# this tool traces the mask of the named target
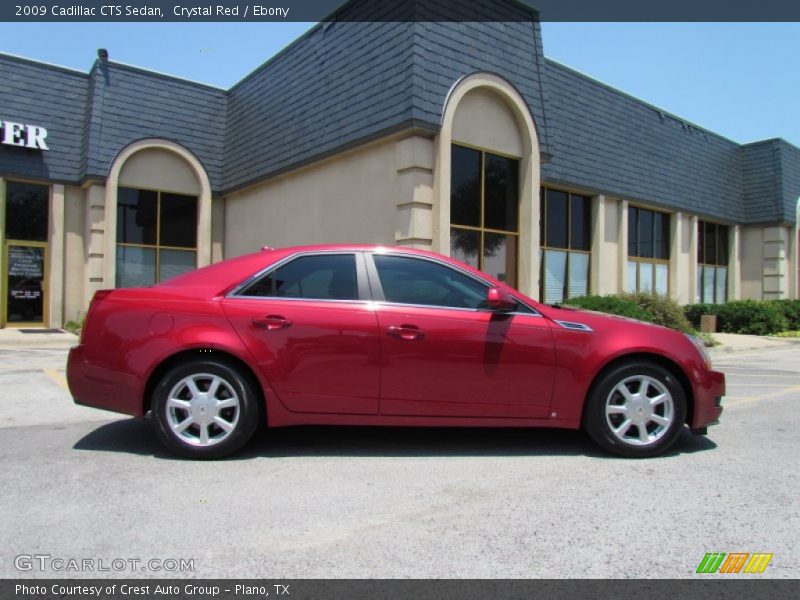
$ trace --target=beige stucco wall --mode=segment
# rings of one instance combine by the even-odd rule
[[[137,152],[125,161],[119,176],[119,186],[127,186],[148,189],[160,190],[191,195],[199,195],[201,191],[197,178],[188,164],[174,152],[159,148],[149,148]]]
[[[362,243],[395,244],[397,201],[397,137],[382,140],[229,195],[225,199],[224,238],[224,256],[228,258],[257,250],[265,245],[280,247],[304,244],[337,243]]]
[[[491,150],[516,157],[523,157],[524,145],[517,120],[506,103],[495,93],[483,88],[470,90],[459,102],[453,123],[452,141]]]
[[[697,230],[695,220],[692,215],[678,212],[670,214],[670,283],[669,288],[671,297],[683,305],[694,302],[696,270],[696,246],[693,242]]]
[[[591,271],[590,282],[590,294],[601,295],[615,294],[620,290],[619,261],[619,237],[620,233],[619,204],[618,200],[601,195],[592,198],[592,238],[590,266]]]
[[[85,313],[86,308],[84,299],[86,271],[86,255],[84,242],[86,210],[85,191],[79,187],[65,186],[64,213],[63,317],[64,321],[78,321]]]
[[[741,248],[740,252],[741,268],[741,293],[743,299],[761,299],[763,287],[763,232],[761,226],[742,226],[741,231]]]
[[[773,226],[741,226],[740,231],[741,277],[741,297],[751,299],[775,299],[796,297],[797,293],[794,285],[796,265],[794,255],[794,243],[795,227],[777,225]]]

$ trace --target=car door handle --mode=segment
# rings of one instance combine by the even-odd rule
[[[269,315],[265,317],[255,318],[252,319],[252,323],[255,327],[268,330],[274,330],[283,329],[291,326],[292,322],[279,315]]]
[[[388,335],[399,339],[411,341],[416,340],[420,340],[425,337],[425,333],[417,327],[413,325],[404,324],[399,326],[390,326],[386,329]]]

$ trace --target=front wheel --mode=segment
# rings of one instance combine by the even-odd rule
[[[153,421],[157,435],[168,448],[180,455],[192,458],[218,458],[232,453],[240,448],[251,438],[257,427],[259,415],[259,401],[253,385],[240,371],[222,362],[210,360],[198,360],[176,366],[165,374],[155,388],[152,400]]]
[[[634,362],[621,365],[602,376],[590,393],[584,413],[584,427],[589,435],[601,446],[614,453],[628,457],[647,457],[659,455],[668,449],[680,435],[686,416],[686,398],[682,385],[671,372],[657,364],[646,362]]]

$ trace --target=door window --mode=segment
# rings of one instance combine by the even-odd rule
[[[454,269],[429,260],[387,255],[375,255],[374,259],[385,298],[389,302],[407,304],[475,309],[487,307],[486,298],[488,286]]]
[[[295,298],[329,300],[357,300],[358,296],[355,254],[325,254],[301,256],[263,276],[240,292],[239,296]]]

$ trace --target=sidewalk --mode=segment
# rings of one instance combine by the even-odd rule
[[[727,353],[776,347],[790,347],[796,344],[800,351],[800,338],[783,338],[764,336],[747,335],[723,333],[713,333],[713,337],[721,344],[712,348],[708,348],[709,352],[713,354]]]
[[[47,330],[31,328],[29,329],[4,328],[0,330],[0,350],[18,349],[68,349],[78,343],[78,337],[72,334],[59,330]]]

